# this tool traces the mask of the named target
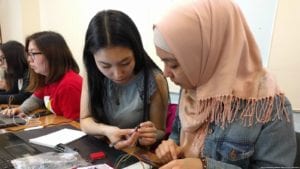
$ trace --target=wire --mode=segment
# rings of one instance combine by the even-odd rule
[[[145,154],[140,154],[139,152],[140,150],[135,146],[132,152],[130,152],[126,154],[120,155],[116,160],[114,166],[115,169],[118,169],[120,166],[122,169],[122,163],[126,162],[130,157],[133,157],[137,159],[140,163],[143,168],[143,169],[147,169],[146,168],[143,162],[144,162],[150,165],[151,169],[153,169],[157,167],[158,166],[159,166],[158,164],[153,161]],[[138,155],[139,154],[141,155]]]
[[[137,155],[133,154],[123,154],[125,155],[120,155],[117,159],[115,163],[114,168],[117,169],[122,166],[121,164],[125,162],[131,157],[133,157],[137,159],[140,163],[143,169],[146,169],[142,161]]]
[[[14,102],[14,96],[12,95],[10,95],[8,99],[8,107],[10,110],[13,100]]]
[[[57,123],[50,123],[42,126],[44,127],[44,128],[56,125],[67,124],[68,124],[74,120],[68,120],[70,121],[66,121]],[[25,128],[15,129],[8,129],[10,128],[4,130],[11,131],[15,132],[23,130],[26,128],[27,128],[27,125]],[[41,121],[40,124],[42,123]],[[23,125],[18,125],[21,126]]]

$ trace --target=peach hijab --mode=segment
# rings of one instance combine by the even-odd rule
[[[186,156],[199,156],[203,147],[204,141],[207,131],[209,122],[214,122],[224,127],[235,119],[242,119],[245,125],[251,126],[255,122],[265,123],[272,119],[271,115],[275,96],[281,97],[280,105],[276,105],[278,113],[285,112],[283,105],[285,97],[278,87],[272,75],[266,71],[263,67],[259,50],[251,32],[241,11],[235,3],[229,0],[185,0],[181,4],[174,7],[163,16],[156,25],[154,32],[155,33],[154,40],[156,46],[174,55],[192,85],[195,86],[195,90],[187,89],[182,90],[179,109],[179,115],[182,127],[180,139],[180,143]],[[238,113],[241,101],[247,103],[243,107],[243,111]]]

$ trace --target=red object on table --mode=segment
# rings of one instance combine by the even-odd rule
[[[98,151],[100,152],[95,152],[90,154],[90,159],[92,160],[96,160],[101,159],[105,157],[105,153],[102,151]]]

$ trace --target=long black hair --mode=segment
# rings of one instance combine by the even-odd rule
[[[27,72],[28,66],[28,64],[26,58],[25,47],[20,42],[14,41],[8,41],[0,46],[0,50],[3,52],[7,65],[7,70],[5,74],[5,80],[6,78],[8,88],[11,89],[16,81],[20,78],[23,78],[25,72]]]
[[[153,69],[156,69],[160,71],[159,67],[154,63],[146,52],[143,46],[141,38],[138,30],[135,24],[128,15],[120,11],[114,10],[104,10],[99,12],[94,16],[90,22],[86,33],[84,49],[83,54],[83,61],[87,72],[88,88],[90,102],[91,113],[94,118],[99,122],[103,122],[107,120],[105,113],[103,108],[106,103],[107,91],[107,86],[105,86],[105,81],[106,77],[99,71],[96,65],[93,55],[95,53],[99,50],[104,48],[118,46],[125,47],[131,49],[133,52],[135,60],[135,64],[134,73],[136,74],[141,71],[143,71],[144,77],[144,98],[143,96],[144,121],[149,120],[149,107],[147,100],[149,93],[147,86],[149,77],[152,72],[153,74]]]

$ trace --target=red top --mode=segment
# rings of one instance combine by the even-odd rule
[[[62,79],[54,83],[52,83],[40,89],[37,89],[34,93],[35,96],[43,100],[44,100],[45,106],[51,111],[58,115],[60,115],[70,119],[77,120],[79,119],[80,107],[80,100],[82,85],[82,77],[76,73],[74,71],[70,70],[62,77]]]

